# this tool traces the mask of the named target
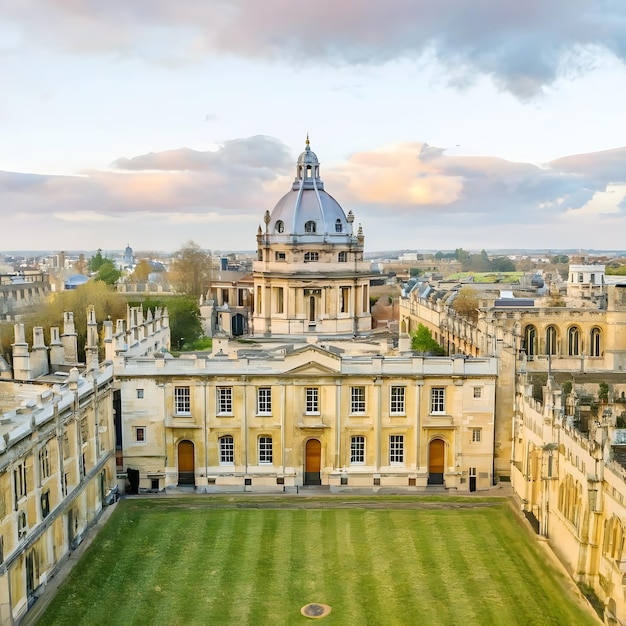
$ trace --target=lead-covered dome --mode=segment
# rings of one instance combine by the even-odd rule
[[[307,137],[305,149],[299,156],[297,162],[296,176],[291,190],[280,199],[270,214],[266,216],[267,234],[275,240],[297,237],[310,240],[321,236],[339,242],[349,238],[352,234],[353,216],[351,212],[347,216],[338,202],[324,190],[324,184],[319,175],[319,161],[316,154],[312,151]]]

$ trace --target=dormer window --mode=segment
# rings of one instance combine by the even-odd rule
[[[305,228],[305,233],[316,233],[316,223],[313,221],[308,221],[305,223],[304,230]]]
[[[319,259],[319,253],[317,252],[306,252],[304,255],[304,262],[317,262]]]
[[[341,233],[342,231],[342,224],[340,219],[337,219],[335,223],[335,232],[337,233]]]
[[[276,232],[281,233],[285,232],[284,231],[284,222],[281,220],[280,220],[276,222],[275,227]]]

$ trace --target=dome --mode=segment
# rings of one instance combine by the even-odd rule
[[[319,161],[317,156],[312,150],[307,136],[305,149],[299,156],[297,162],[296,176],[291,190],[280,199],[266,219],[267,233],[275,240],[297,237],[309,240],[322,237],[340,242],[347,240],[352,236],[352,224],[354,219],[351,211],[347,216],[338,202],[324,190],[324,184],[319,175]]]

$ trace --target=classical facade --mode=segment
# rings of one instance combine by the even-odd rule
[[[297,159],[296,174],[291,190],[281,198],[271,213],[267,211],[264,217],[264,227],[259,227],[257,238],[257,259],[253,267],[254,291],[254,308],[250,333],[259,337],[287,337],[292,335],[339,336],[349,337],[367,335],[372,330],[369,300],[370,264],[363,261],[364,238],[361,226],[354,234],[354,216],[351,211],[346,215],[338,202],[324,190],[324,184],[320,177],[320,166],[317,156],[311,149],[307,138],[305,150]]]
[[[140,470],[140,488],[160,490],[183,485],[195,486],[199,491],[238,490],[274,490],[311,485],[325,485],[334,488],[390,486],[423,489],[436,484],[461,491],[486,490],[493,484],[493,417],[497,367],[495,359],[433,358],[384,355],[377,351],[347,354],[335,346],[305,343],[277,348],[240,349],[225,342],[216,346],[212,355],[173,359],[165,357],[115,361],[115,374],[121,389],[124,465]]]

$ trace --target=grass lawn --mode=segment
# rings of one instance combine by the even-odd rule
[[[40,624],[97,625],[276,625],[312,623],[299,613],[302,606],[312,601],[332,606],[332,614],[318,621],[325,625],[502,625],[561,624],[569,626],[597,623],[577,605],[565,576],[548,564],[532,537],[504,502],[496,501],[386,497],[325,499],[209,496],[203,498],[123,500],[51,603]]]

